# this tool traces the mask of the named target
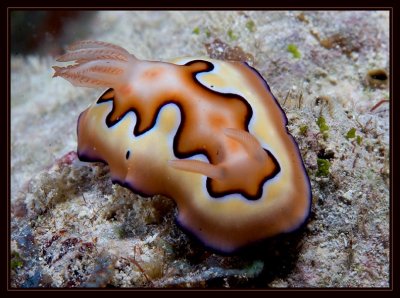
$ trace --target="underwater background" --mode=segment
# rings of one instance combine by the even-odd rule
[[[10,277],[12,287],[154,287],[239,288],[334,287],[390,287],[390,251],[389,230],[390,208],[389,135],[390,111],[390,45],[389,11],[66,11],[12,10],[10,14],[10,31],[11,195]],[[216,59],[246,61],[262,74],[288,117],[288,129],[297,141],[312,185],[313,199],[310,218],[303,228],[291,234],[279,236],[234,255],[222,255],[208,249],[185,234],[175,223],[176,207],[172,200],[159,196],[143,198],[120,186],[111,183],[107,165],[82,163],[76,157],[76,125],[79,114],[102,94],[104,90],[76,88],[64,80],[52,78],[56,57],[63,53],[70,43],[84,39],[95,39],[120,45],[141,59],[166,61],[182,56],[208,56]]]

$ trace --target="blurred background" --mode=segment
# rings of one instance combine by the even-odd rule
[[[12,55],[25,55],[34,53],[41,55],[51,55],[55,56],[60,54],[64,51],[62,47],[78,39],[83,39],[90,34],[91,30],[90,24],[97,12],[95,11],[63,10],[43,10],[39,11],[27,10],[13,10],[10,14],[10,27],[11,31],[10,38],[11,46],[10,50]]]

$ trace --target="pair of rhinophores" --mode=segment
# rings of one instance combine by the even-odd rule
[[[174,199],[178,207],[178,221],[184,228],[210,247],[223,252],[231,252],[253,242],[298,228],[309,215],[311,193],[309,181],[296,143],[287,130],[287,118],[262,77],[256,70],[243,62],[223,61],[206,58],[179,58],[170,63],[140,60],[121,47],[109,43],[89,40],[78,42],[70,46],[67,53],[58,58],[59,62],[76,61],[74,65],[63,67],[54,66],[55,76],[61,76],[76,86],[109,89],[78,117],[78,157],[84,161],[103,161],[109,164],[112,180],[138,193],[148,196],[160,194]]]

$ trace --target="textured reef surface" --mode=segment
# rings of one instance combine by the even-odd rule
[[[11,283],[12,287],[203,287],[209,288],[306,287],[389,287],[389,216],[389,106],[389,12],[359,11],[326,12],[310,11],[285,11],[151,12],[109,12],[103,11],[90,18],[81,18],[69,23],[52,42],[51,54],[45,56],[13,54],[11,61],[11,253],[10,257]],[[222,255],[206,248],[183,232],[174,220],[177,210],[174,201],[161,196],[145,198],[111,182],[108,166],[101,163],[83,163],[76,156],[76,125],[79,114],[105,91],[74,87],[62,80],[51,79],[55,56],[64,52],[63,47],[78,39],[97,39],[121,45],[141,59],[164,61],[183,56],[207,56],[212,58],[245,61],[260,71],[288,117],[288,129],[297,141],[311,182],[313,197],[310,218],[302,229],[294,233],[273,238],[234,255]]]

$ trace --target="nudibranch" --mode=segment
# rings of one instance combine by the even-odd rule
[[[97,101],[80,114],[78,122],[78,156],[83,161],[103,161],[109,165],[112,180],[142,195],[149,196],[160,194],[171,198],[176,202],[178,209],[177,222],[187,231],[195,236],[207,246],[223,252],[231,252],[247,245],[278,234],[295,230],[305,221],[309,214],[311,193],[310,183],[296,142],[287,130],[287,118],[262,76],[253,68],[242,62],[213,60],[208,58],[180,58],[170,62],[146,61],[138,59],[123,48],[109,43],[89,40],[75,43],[57,61],[62,62],[75,61],[74,65],[55,67],[54,77],[60,76],[77,86],[97,88],[108,88]]]

